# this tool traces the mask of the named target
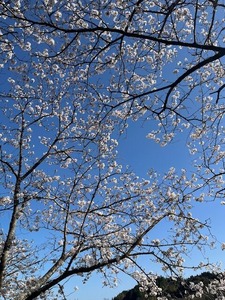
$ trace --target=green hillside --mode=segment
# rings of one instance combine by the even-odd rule
[[[169,299],[190,299],[190,295],[193,295],[193,291],[189,288],[190,282],[197,283],[202,282],[205,286],[203,294],[201,298],[197,297],[193,297],[192,299],[196,299],[209,300],[218,299],[216,295],[210,293],[210,291],[206,288],[210,282],[218,277],[218,275],[213,274],[209,272],[205,272],[199,275],[193,276],[186,279],[178,278],[176,281],[171,278],[167,278],[160,276],[157,280],[157,285],[162,289],[162,293],[161,297],[165,296]],[[138,285],[132,289],[127,291],[124,291],[111,300],[157,300],[157,296],[150,296],[146,297],[145,293],[141,292]],[[225,291],[224,293],[223,295],[225,295]]]

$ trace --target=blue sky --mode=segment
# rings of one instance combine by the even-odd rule
[[[143,124],[137,121],[138,122],[132,122],[130,123],[126,133],[120,138],[119,143],[119,156],[121,160],[124,165],[130,165],[139,176],[145,177],[148,170],[152,168],[161,173],[167,172],[170,167],[187,168],[190,164],[190,160],[194,158],[190,156],[187,148],[185,145],[185,135],[180,135],[175,137],[173,141],[168,146],[162,147],[158,144],[151,140],[146,137],[148,133],[152,130],[151,123],[147,121]]]
[[[148,121],[143,124],[141,120],[136,122],[130,122],[127,131],[119,138],[119,162],[124,165],[129,165],[134,170],[136,174],[143,178],[147,176],[147,171],[152,168],[163,175],[170,167],[174,167],[178,170],[184,168],[191,172],[191,167],[194,157],[190,155],[186,145],[188,130],[186,133],[177,135],[171,143],[165,147],[161,147],[153,141],[146,138],[146,135],[151,131],[154,124]],[[113,289],[106,287],[102,288],[102,277],[96,273],[93,273],[88,282],[84,285],[80,277],[74,277],[69,280],[69,284],[72,290],[76,285],[79,289],[69,297],[70,300],[101,300],[108,299],[110,300],[120,292],[131,288],[137,283],[128,276],[121,274],[119,276],[119,284],[117,288]],[[198,217],[202,220],[211,218],[212,233],[216,235],[221,243],[225,241],[225,236],[222,224],[224,217],[225,207],[220,205],[220,203],[210,202],[206,204],[196,204],[194,211],[194,216]],[[224,261],[224,254],[220,249],[220,244],[218,243],[217,248],[206,253],[210,257],[210,261]],[[151,264],[146,257],[142,259],[142,264],[146,266],[151,271],[161,274],[160,266]],[[171,74],[170,70],[174,68],[174,64],[170,63],[164,70],[163,76],[168,77],[170,81],[177,76]],[[196,255],[198,254],[194,251],[190,254],[189,261],[193,263],[197,263],[202,259]],[[179,51],[179,60],[187,53],[182,54],[182,51]],[[166,231],[168,228],[159,227]],[[4,89],[6,89],[6,85],[4,81]],[[94,76],[93,81],[97,80]],[[187,272],[187,276],[191,274]]]

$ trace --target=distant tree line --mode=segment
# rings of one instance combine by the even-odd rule
[[[211,292],[209,286],[212,281],[217,280],[219,275],[214,274],[209,272],[204,272],[199,275],[191,276],[187,279],[179,278],[176,281],[172,278],[166,278],[160,275],[157,280],[157,284],[162,290],[161,297],[165,297],[168,299],[199,299],[205,300],[220,299],[217,294]],[[146,292],[142,292],[139,286],[137,285],[132,289],[127,291],[123,291],[111,300],[158,300],[157,296],[146,296]],[[202,284],[203,288],[204,286],[202,295],[196,294],[196,290],[191,289],[193,285]],[[225,295],[224,291],[220,292]]]

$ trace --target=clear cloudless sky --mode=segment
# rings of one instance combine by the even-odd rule
[[[163,175],[168,171],[170,167],[175,167],[178,171],[182,168],[191,171],[191,165],[194,158],[189,152],[185,145],[188,132],[185,134],[175,136],[174,141],[165,147],[162,147],[146,137],[150,130],[150,123],[146,122],[143,125],[138,122],[131,122],[126,133],[119,138],[119,162],[125,165],[130,165],[137,175],[144,178],[149,169],[153,169]],[[101,277],[98,273],[93,273],[89,281],[84,285],[81,279],[76,277],[70,280],[72,287],[77,286],[78,290],[70,296],[70,300],[110,300],[123,290],[128,290],[134,287],[137,283],[128,276],[120,273],[118,286],[115,288],[103,287]],[[225,241],[225,234],[223,228],[223,222],[225,210],[225,206],[221,206],[220,203],[211,202],[211,203],[197,205],[193,214],[202,220],[211,219],[212,233],[215,234],[220,242]],[[224,268],[224,254],[220,247],[219,242],[215,249],[209,250],[205,255],[210,257],[210,261],[216,262],[217,261],[221,262]],[[160,266],[150,264],[146,257],[142,259],[143,266],[149,264],[148,269],[159,274],[163,274],[160,269]],[[192,251],[189,258],[191,264],[198,264],[202,259],[202,257],[198,257],[199,253]],[[190,277],[191,271],[185,275]]]

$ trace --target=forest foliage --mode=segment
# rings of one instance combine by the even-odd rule
[[[199,300],[197,299],[206,300],[213,300],[218,299],[218,295],[217,295],[212,291],[210,291],[210,282],[221,276],[221,274],[215,274],[208,272],[204,272],[199,275],[191,276],[185,279],[181,278],[175,278],[177,279],[163,277],[162,275],[157,278],[157,285],[162,289],[160,297],[158,298],[155,296],[147,296],[146,292],[143,294],[141,287],[137,285],[131,290],[121,292],[121,293],[111,300],[151,300],[164,299],[163,296],[170,300],[181,299],[185,300],[190,299]],[[200,284],[203,288],[202,294],[196,295],[192,288],[192,283],[196,284]],[[221,291],[220,297],[225,296],[225,291]]]

